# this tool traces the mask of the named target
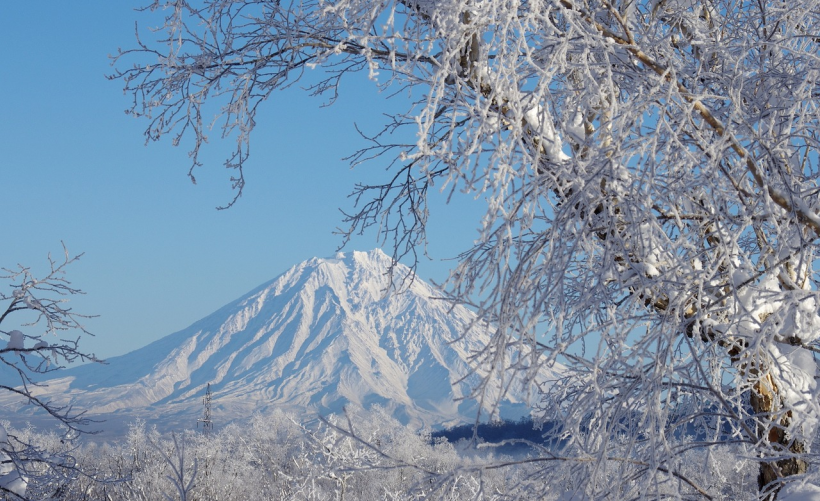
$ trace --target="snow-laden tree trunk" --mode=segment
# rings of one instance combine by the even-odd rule
[[[757,415],[780,417],[770,427],[760,426],[759,431],[761,438],[768,441],[774,449],[784,451],[788,457],[775,461],[761,462],[758,483],[759,489],[764,493],[769,485],[777,485],[778,480],[787,476],[807,473],[808,467],[808,462],[800,457],[808,452],[805,442],[794,438],[788,431],[792,424],[793,417],[790,411],[784,410],[781,400],[779,388],[768,374],[755,384],[750,399],[752,408]]]

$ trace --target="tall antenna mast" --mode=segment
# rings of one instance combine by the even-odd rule
[[[213,426],[211,418],[211,402],[212,396],[210,386],[208,382],[205,396],[203,398],[204,410],[203,417],[197,421],[197,426],[198,428],[200,421],[203,425],[203,433],[208,436],[212,430]]]

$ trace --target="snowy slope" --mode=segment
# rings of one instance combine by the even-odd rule
[[[457,401],[478,381],[476,375],[460,380],[469,373],[468,356],[486,343],[487,333],[475,332],[453,343],[473,317],[464,307],[450,310],[429,285],[418,279],[404,293],[384,295],[390,258],[379,250],[341,254],[333,259],[310,259],[191,326],[126,355],[110,359],[107,366],[91,365],[64,371],[59,378],[51,380],[45,390],[55,400],[72,404],[77,409],[87,409],[89,414],[122,421],[140,417],[151,422],[169,422],[193,425],[202,412],[201,400],[208,382],[212,385],[214,418],[223,422],[275,407],[301,413],[339,413],[345,405],[382,405],[405,424],[416,427],[474,421],[478,405],[472,400]],[[528,392],[524,390],[508,395],[501,408],[502,417],[517,417],[526,413]],[[408,268],[398,265],[396,274],[409,274]]]

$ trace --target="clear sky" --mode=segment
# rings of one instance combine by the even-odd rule
[[[331,107],[322,108],[323,101],[296,87],[276,94],[261,113],[246,171],[247,189],[235,208],[221,212],[214,208],[231,200],[229,173],[221,166],[227,146],[214,140],[204,156],[205,167],[198,171],[196,187],[186,178],[189,164],[186,145],[175,148],[166,140],[145,146],[142,133],[147,123],[124,114],[129,102],[120,82],[105,79],[112,71],[109,54],[134,45],[134,23],[149,20],[134,10],[141,2],[103,0],[16,2],[5,4],[0,19],[0,100],[0,191],[4,210],[0,266],[12,267],[19,263],[42,269],[48,253],[60,253],[62,240],[72,253],[86,253],[69,271],[69,279],[88,294],[71,302],[77,312],[101,315],[86,324],[97,337],[85,339],[81,346],[103,358],[122,354],[181,329],[300,262],[314,256],[332,256],[342,239],[332,231],[342,222],[338,208],[351,208],[348,194],[357,180],[383,178],[385,164],[372,163],[352,170],[342,158],[365,144],[353,127],[354,122],[367,131],[379,131],[384,106],[400,106],[400,100],[386,103],[373,84],[362,78],[343,83],[341,100]],[[421,263],[421,278],[443,280],[450,265],[439,260],[452,257],[470,243],[479,222],[475,203],[458,207],[434,205],[430,253],[435,260]],[[348,250],[378,247],[375,232],[355,240]]]

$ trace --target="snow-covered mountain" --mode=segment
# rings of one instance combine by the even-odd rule
[[[346,404],[367,407],[379,403],[405,424],[416,427],[473,422],[478,406],[474,400],[457,400],[469,394],[479,376],[469,376],[468,356],[486,344],[488,333],[475,330],[458,340],[474,315],[464,307],[450,308],[429,285],[417,278],[403,293],[385,295],[391,259],[381,251],[352,252],[329,259],[311,258],[191,326],[123,356],[108,359],[108,365],[93,364],[63,371],[42,390],[56,401],[67,403],[110,421],[129,422],[137,417],[151,422],[193,426],[203,410],[202,400],[207,383],[211,384],[214,421],[225,422],[275,407],[299,413],[339,413]],[[527,413],[528,388],[508,393],[501,407],[501,417],[517,417]],[[395,278],[410,273],[407,267],[396,265]]]

